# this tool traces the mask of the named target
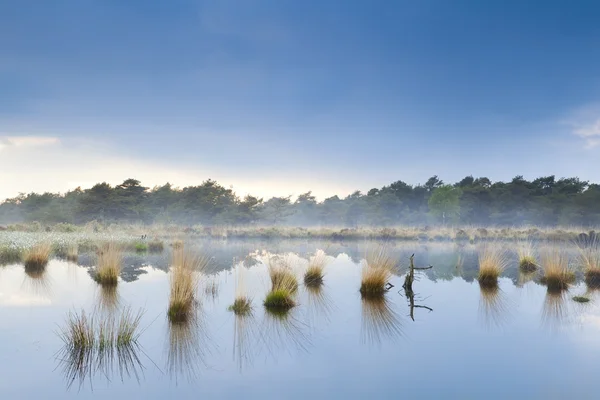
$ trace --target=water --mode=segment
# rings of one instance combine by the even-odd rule
[[[414,307],[411,320],[411,303],[402,290],[403,276],[395,276],[384,303],[364,303],[358,291],[360,280],[360,259],[367,245],[285,242],[208,242],[201,245],[214,256],[214,274],[219,292],[214,296],[201,290],[202,307],[196,324],[188,329],[170,330],[166,317],[169,288],[167,269],[169,255],[127,255],[123,277],[115,294],[107,297],[89,275],[94,257],[83,255],[79,265],[52,259],[42,278],[29,278],[21,265],[0,266],[0,397],[8,399],[60,398],[161,399],[176,396],[180,398],[447,398],[473,399],[486,398],[596,398],[595,369],[600,348],[600,298],[592,292],[590,304],[574,303],[572,296],[586,293],[585,284],[578,283],[562,296],[550,296],[534,277],[521,277],[514,264],[500,281],[500,291],[482,293],[476,280],[476,254],[473,247],[398,245],[392,251],[405,267],[412,252],[418,266],[434,265],[415,282],[414,305],[431,308]],[[63,343],[57,335],[69,311],[85,309],[89,313],[100,304],[110,308],[117,299],[119,306],[144,310],[137,362],[105,361],[100,369],[73,377],[60,352]],[[322,247],[330,256],[323,292],[314,294],[301,287],[298,306],[285,319],[264,313],[261,303],[270,284],[266,268],[260,261],[264,252],[279,254],[293,252],[304,257]],[[246,265],[246,286],[255,306],[252,317],[239,319],[226,309],[234,301],[235,277],[230,268],[235,257],[237,264]]]

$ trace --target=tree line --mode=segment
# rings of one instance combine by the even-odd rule
[[[526,225],[552,226],[561,225],[596,226],[600,224],[600,185],[574,178],[539,177],[531,182],[518,175],[509,182],[492,182],[488,178],[468,176],[453,184],[447,184],[434,175],[423,184],[413,185],[400,181],[364,193],[357,191],[345,197],[333,196],[318,202],[311,192],[302,193],[293,200],[291,196],[275,197],[266,200],[252,195],[240,197],[232,190],[210,179],[197,186],[178,188],[168,184],[152,188],[144,187],[137,179],[128,179],[116,186],[101,182],[88,189],[78,188],[63,194],[53,193],[30,193],[7,199],[0,204],[0,223],[5,224],[37,221],[44,224],[66,223],[83,224],[94,220],[105,223],[118,222],[132,222],[195,225],[286,225],[303,226],[326,225],[347,227],[440,224],[452,224],[515,226]]]

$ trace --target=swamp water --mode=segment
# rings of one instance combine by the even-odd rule
[[[2,399],[91,398],[129,399],[200,398],[274,398],[293,399],[316,398],[458,398],[462,399],[551,398],[596,399],[596,368],[600,354],[600,296],[588,292],[578,272],[578,282],[562,295],[549,295],[536,274],[525,276],[518,272],[515,257],[501,279],[499,290],[482,291],[476,279],[478,268],[475,246],[399,244],[390,248],[402,267],[407,267],[410,255],[414,253],[417,267],[431,265],[435,268],[417,274],[414,299],[405,297],[402,273],[392,279],[393,288],[385,295],[385,301],[364,301],[360,297],[361,259],[369,245],[307,242],[236,242],[197,243],[213,258],[213,271],[202,279],[198,317],[188,325],[170,326],[166,316],[169,292],[169,250],[161,254],[127,254],[124,259],[124,269],[116,291],[103,290],[91,279],[92,254],[81,254],[78,264],[52,259],[42,275],[27,275],[22,265],[0,266],[0,395]],[[88,358],[65,353],[59,334],[69,312],[84,310],[90,315],[117,315],[125,308],[144,311],[138,345],[128,350]],[[261,303],[271,284],[264,261],[268,255],[294,254],[298,261],[297,274],[300,280],[308,257],[318,249],[326,250],[329,259],[322,291],[310,291],[301,284],[298,294],[298,305],[285,316],[266,313]],[[234,301],[236,275],[231,269],[233,262],[244,271],[245,288],[253,304],[253,315],[239,318],[227,309]],[[590,297],[590,303],[578,304],[571,299],[578,294]]]

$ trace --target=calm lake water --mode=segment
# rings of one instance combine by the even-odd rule
[[[412,308],[402,289],[403,275],[395,276],[385,302],[364,302],[359,295],[361,260],[368,245],[363,243],[338,244],[311,242],[239,242],[209,242],[197,244],[213,257],[213,270],[199,291],[202,304],[197,323],[186,330],[170,330],[166,315],[169,291],[168,250],[159,255],[128,254],[117,293],[105,294],[91,278],[92,255],[81,255],[79,265],[52,259],[41,278],[27,276],[22,265],[0,266],[0,395],[1,399],[79,398],[109,399],[220,398],[303,399],[307,398],[514,399],[598,398],[596,377],[600,354],[600,298],[579,282],[563,295],[549,295],[536,276],[521,276],[516,268],[516,257],[500,282],[500,291],[483,294],[476,280],[477,258],[475,246],[396,244],[391,249],[404,268],[413,252],[417,266],[433,265],[433,269],[420,274],[414,285],[414,304],[421,307]],[[118,362],[118,358],[73,379],[69,365],[60,353],[63,344],[57,334],[69,311],[94,309],[116,300],[119,306],[144,310],[137,362]],[[295,254],[298,258],[298,277],[302,271],[302,261],[317,249],[324,249],[330,258],[322,291],[314,294],[300,287],[298,305],[285,319],[265,313],[261,304],[270,284],[266,266],[261,262],[266,254]],[[243,267],[247,291],[253,299],[253,316],[239,319],[227,310],[235,295],[234,263]],[[586,294],[593,301],[579,305],[571,297]],[[215,294],[206,292],[207,281],[218,287]]]

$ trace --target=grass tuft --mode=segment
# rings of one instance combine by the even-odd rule
[[[323,280],[324,274],[324,270],[327,264],[327,257],[324,251],[318,250],[315,255],[310,258],[308,268],[304,276],[304,282],[306,286],[311,287],[317,287],[323,284]]]
[[[383,246],[379,248],[368,252],[363,263],[361,281],[360,292],[363,297],[381,297],[388,290],[387,286],[394,270],[396,269],[396,263]]]
[[[542,253],[541,260],[544,271],[544,275],[541,281],[547,286],[548,291],[553,292],[559,292],[568,289],[570,283],[575,282],[575,276],[574,272],[570,270],[568,256],[563,250],[553,249],[547,249]]]
[[[535,250],[534,246],[532,242],[528,241],[520,245],[517,249],[519,260],[519,267],[521,271],[527,273],[536,271],[538,267],[538,263],[535,256]]]
[[[119,276],[121,271],[122,255],[121,248],[116,243],[110,242],[103,246],[98,252],[97,261],[97,268],[95,278],[96,281],[102,285],[117,285]]]
[[[272,291],[275,291],[279,289],[284,289],[294,294],[298,288],[298,281],[291,267],[292,263],[288,256],[283,258],[275,257],[271,257],[268,261],[268,266],[269,274],[272,285]]]
[[[137,242],[135,243],[134,244],[134,248],[135,252],[139,253],[143,253],[148,251],[148,244],[144,242]]]
[[[24,257],[24,261],[25,269],[32,272],[40,271],[44,269],[48,263],[50,255],[52,250],[52,246],[47,243],[40,243],[35,245],[31,248],[25,251]]]
[[[279,288],[271,291],[267,295],[264,302],[264,306],[268,309],[278,311],[286,311],[296,306],[296,304],[293,298],[292,293],[290,290],[283,288]]]
[[[594,289],[600,289],[600,250],[598,241],[596,238],[594,241],[589,243],[586,247],[579,247],[579,263],[583,266],[585,281],[588,287]]]
[[[496,287],[498,284],[498,279],[502,272],[506,269],[507,263],[507,258],[505,252],[500,247],[492,245],[484,245],[479,250],[479,269],[478,280],[481,287]]]
[[[171,274],[170,277],[170,294],[169,305],[167,314],[169,319],[172,323],[182,322],[186,322],[193,313],[196,302],[196,292],[199,282],[199,274],[208,266],[208,259],[197,255],[187,250],[183,246],[174,249],[173,253]]]
[[[252,310],[251,300],[247,297],[236,297],[233,304],[229,306],[228,310],[234,312],[234,314],[239,315],[245,315],[249,314]]]

